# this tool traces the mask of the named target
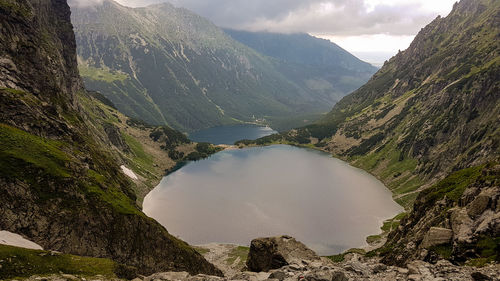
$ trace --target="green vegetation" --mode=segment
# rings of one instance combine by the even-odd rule
[[[400,220],[407,216],[407,215],[406,211],[395,216],[394,218],[384,221],[383,225],[381,228],[382,231],[386,233],[387,233],[395,229],[399,226],[400,222]]]
[[[105,188],[101,186],[97,185],[87,185],[85,191],[84,191],[88,197],[103,201],[110,205],[113,209],[121,214],[130,215],[134,215],[145,216],[138,208],[135,204],[135,201],[123,193],[123,191],[116,187],[109,187]],[[102,176],[99,174],[99,180],[102,180]]]
[[[366,240],[367,243],[370,244],[380,241],[382,239],[382,235],[371,235],[367,237]]]
[[[360,145],[352,148],[349,153],[350,156],[360,155],[364,155],[368,153],[374,146],[385,138],[385,137],[384,133],[377,133],[369,138],[369,139],[362,141]]]
[[[54,253],[40,250],[33,250],[3,245],[0,245],[0,279],[14,279],[36,275],[40,275],[44,276],[52,274],[58,274],[62,273],[79,275],[88,277],[92,276],[101,275],[107,278],[117,278],[115,272],[119,266],[116,263],[108,259],[83,257],[71,255]]]
[[[256,145],[260,146],[265,145],[276,144],[281,142],[283,138],[283,135],[279,134],[274,134],[267,136],[263,137],[256,140],[242,140],[235,142],[236,147],[237,146],[245,146]]]
[[[202,255],[204,255],[210,252],[210,249],[205,248],[201,247],[193,246],[193,249]]]
[[[218,152],[222,150],[223,148],[214,145],[209,143],[205,143],[201,142],[203,143],[199,143],[195,146],[196,151],[189,154],[182,160],[187,161],[195,161],[209,157],[209,156]]]
[[[417,168],[418,160],[406,157],[402,157],[402,153],[396,147],[392,141],[381,146],[370,153],[362,156],[353,158],[354,165],[365,170],[370,171],[377,169],[381,165],[385,166],[383,170],[377,173],[377,177],[382,180],[395,196],[404,195],[395,200],[407,210],[411,207],[418,193],[412,193],[420,187],[423,183],[419,176],[412,173]],[[410,195],[403,196],[408,193]]]
[[[228,265],[232,265],[238,258],[239,260],[238,265],[242,266],[246,264],[247,259],[250,249],[251,248],[242,246],[239,246],[235,248],[229,253],[228,252],[228,257],[225,261]]]
[[[476,181],[481,175],[483,169],[487,166],[485,165],[479,166],[461,170],[453,173],[448,176],[444,179],[425,191],[426,200],[427,204],[432,204],[446,196],[448,198],[456,202],[459,200],[466,188]]]
[[[11,12],[24,18],[28,18],[32,16],[32,13],[30,8],[29,8],[25,5],[21,4],[17,1],[13,0],[0,0],[0,9],[4,11],[4,13],[10,14],[10,12]]]
[[[394,244],[390,243],[386,243],[385,245],[377,249],[367,252],[365,256],[368,257],[382,256],[393,251],[394,247]]]
[[[166,126],[163,126],[156,128],[151,133],[149,137],[155,141],[159,141],[160,139],[164,139],[165,143],[165,145],[161,147],[166,150],[170,150],[181,144],[186,144],[191,142],[186,135],[178,131]]]
[[[367,254],[365,250],[357,248],[353,248],[348,250],[343,253],[325,257],[327,258],[334,262],[338,263],[339,262],[343,262],[345,258],[345,254],[346,255],[350,253],[354,253],[358,254],[363,255],[363,256]]]
[[[500,237],[494,237],[482,236],[479,240],[474,247],[479,255],[479,257],[471,259],[465,263],[468,264],[466,265],[481,267],[486,265],[492,262],[500,262]]]
[[[98,92],[92,91],[88,91],[88,94],[93,97],[95,98],[105,105],[110,107],[116,110],[117,109],[113,103],[114,102],[112,102],[102,94]]]
[[[210,155],[220,151],[222,149],[218,147],[217,147],[212,144],[203,142],[199,143],[198,143],[195,148],[197,151],[203,155]]]
[[[298,126],[305,126],[314,124],[318,120],[322,118],[326,114],[323,112],[319,113],[305,114],[298,114],[290,116],[266,116],[267,125],[268,125],[278,132],[286,131],[294,128]]]
[[[5,91],[12,94],[17,95],[25,95],[26,93],[24,91],[16,89],[10,88],[0,88],[0,91]]]
[[[123,81],[129,78],[128,75],[120,72],[106,69],[98,68],[82,65],[80,64],[78,68],[79,68],[80,75],[96,81],[104,81],[110,83],[117,81]]]
[[[54,177],[63,178],[70,177],[70,173],[65,167],[66,163],[71,161],[70,156],[62,150],[67,149],[67,145],[62,142],[47,139],[36,136],[2,123],[0,123],[0,154],[0,169],[4,173],[12,175],[17,178],[24,178],[26,172],[18,167],[15,163],[25,163],[25,165],[32,166],[38,169],[43,170],[48,174]]]
[[[450,259],[452,255],[453,248],[451,244],[446,244],[442,245],[437,245],[430,248],[429,250],[434,252],[440,256],[442,258],[446,259]]]
[[[122,132],[122,136],[126,143],[130,147],[133,157],[132,155],[133,160],[128,163],[132,166],[132,170],[143,176],[149,179],[151,171],[155,170],[154,169],[154,161],[152,156],[145,152],[143,147],[141,143],[131,136]]]

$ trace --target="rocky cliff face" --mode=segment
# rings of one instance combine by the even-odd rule
[[[76,67],[75,54],[75,41],[71,23],[67,21],[71,11],[60,8],[67,3],[60,1],[43,1],[39,2],[21,1],[3,1],[0,6],[2,23],[1,44],[0,50],[2,54],[0,80],[0,87],[18,88],[40,96],[45,100],[54,95],[65,95],[68,99],[79,90],[82,84]]]
[[[121,263],[136,267],[139,272],[148,273],[163,270],[183,270],[195,273],[222,274],[185,243],[171,236],[163,227],[143,214],[135,203],[134,185],[120,170],[118,164],[122,161],[107,150],[113,142],[120,146],[119,135],[100,130],[92,114],[83,110],[80,98],[87,98],[78,75],[74,37],[70,20],[70,10],[65,0],[17,1],[0,1],[0,195],[0,229],[21,234],[48,249],[85,256],[108,257]]]

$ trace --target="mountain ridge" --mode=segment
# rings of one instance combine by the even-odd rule
[[[368,63],[364,62],[335,43],[329,40],[316,37],[306,33],[293,33],[289,34],[268,32],[254,32],[224,28],[225,32],[238,41],[256,50],[265,55],[286,61],[303,64],[320,65],[333,65],[342,67],[348,70],[360,70],[355,67],[363,67],[365,71],[375,69]]]
[[[87,87],[102,92],[122,111],[132,117],[142,119],[152,124],[169,124],[175,128],[189,131],[229,124],[254,122],[258,119],[267,119],[272,122],[273,117],[287,117],[325,112],[337,99],[330,91],[312,90],[300,81],[296,81],[282,71],[283,67],[274,59],[263,55],[233,39],[209,21],[184,9],[179,9],[167,3],[143,8],[128,8],[106,0],[102,5],[84,9],[75,7],[72,16],[75,27],[80,68]],[[353,84],[361,85],[365,80]]]
[[[187,244],[169,234],[165,228],[142,213],[136,202],[139,181],[134,182],[121,171],[119,163],[135,164],[135,160],[127,160],[125,153],[133,154],[135,149],[127,144],[114,122],[120,122],[118,113],[91,98],[86,92],[78,75],[75,40],[70,19],[70,9],[65,0],[17,1],[0,1],[0,119],[0,228],[26,237],[47,249],[83,256],[104,257],[126,265],[127,270],[144,274],[165,270],[180,270],[219,275],[223,274]]]
[[[325,96],[329,96],[332,101],[337,102],[347,94],[357,89],[374,74],[377,68],[359,59],[331,41],[315,37],[305,33],[298,33],[286,34],[263,32],[251,32],[225,29],[223,30],[234,39],[261,53],[274,59],[280,72],[303,88],[322,93]]]

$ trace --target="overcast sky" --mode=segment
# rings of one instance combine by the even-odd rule
[[[456,0],[117,0],[123,5],[136,7],[166,1],[180,7],[184,7],[208,18],[216,24],[222,27],[255,31],[290,32],[304,32],[333,41],[363,59],[372,62],[382,62],[400,50],[406,49],[419,30],[439,15],[447,16]],[[72,0],[76,1],[93,2],[100,0]]]

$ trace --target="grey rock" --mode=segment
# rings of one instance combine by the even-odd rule
[[[473,272],[471,275],[471,278],[472,276],[473,280],[478,281],[488,281],[493,280],[492,278],[480,272]]]
[[[226,279],[216,276],[214,276],[202,274],[199,274],[195,276],[192,276],[186,279],[186,281],[221,281]]]
[[[188,278],[189,277],[189,273],[185,272],[163,272],[161,273],[156,273],[150,276],[145,278],[144,281],[164,280],[175,281],[180,280],[184,280]]]
[[[476,217],[480,215],[486,210],[488,206],[490,201],[490,197],[486,195],[481,194],[475,198],[467,207],[467,214],[472,218]]]
[[[256,281],[261,281],[269,279],[270,274],[265,272],[258,272],[260,273],[254,272],[241,272],[231,277],[231,280],[237,280]]]
[[[500,236],[500,212],[496,212],[496,213],[491,210],[487,210],[476,220],[479,224],[474,231],[474,235],[480,235],[482,234],[491,233],[491,236],[496,237]]]
[[[332,281],[347,281],[349,280],[348,276],[347,278],[345,274],[346,273],[338,271],[340,272],[334,272],[332,276]]]
[[[333,273],[329,271],[319,270],[317,270],[304,275],[304,280],[309,281],[331,281],[333,277]]]
[[[373,267],[372,272],[376,274],[387,270],[387,266],[383,264],[378,264]]]
[[[435,227],[431,227],[430,229],[425,236],[423,241],[421,245],[423,248],[427,248],[438,245],[446,244],[450,242],[452,242],[451,241],[453,237],[453,231],[450,229]]]
[[[470,243],[472,239],[473,231],[472,232],[473,225],[473,221],[468,215],[466,210],[462,208],[455,208],[451,213],[451,224],[453,232],[453,239],[460,243]]]
[[[352,261],[354,262],[349,262],[343,267],[347,270],[355,273],[359,275],[369,276],[372,271],[368,266],[366,263],[364,263],[357,261]]]
[[[257,272],[264,271],[268,271],[272,269],[277,269],[290,264],[295,263],[304,265],[302,261],[310,262],[311,261],[319,261],[320,259],[316,254],[302,243],[289,236],[282,236],[278,237],[262,238],[252,240],[247,262],[247,266],[249,270]]]
[[[269,277],[271,279],[277,279],[281,281],[285,279],[285,278],[289,276],[285,273],[287,272],[279,271],[274,271],[276,272],[272,272]]]

